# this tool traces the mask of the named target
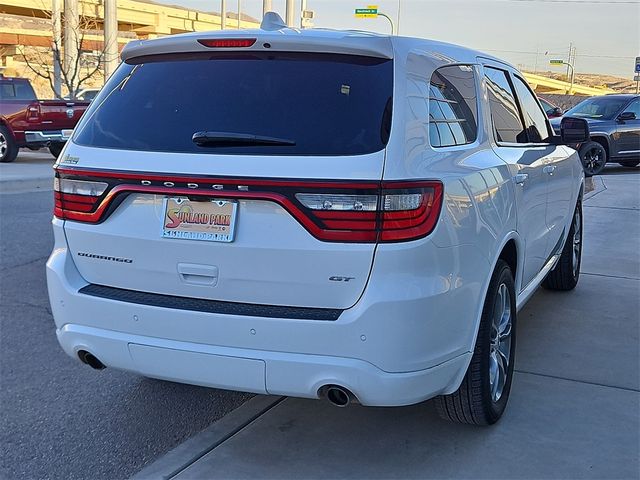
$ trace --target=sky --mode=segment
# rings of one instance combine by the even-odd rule
[[[530,70],[563,72],[567,68],[548,65],[550,59],[567,59],[570,45],[576,48],[575,72],[609,74],[632,79],[636,56],[640,56],[640,0],[378,0],[353,1],[349,0],[307,0],[307,8],[315,12],[314,26],[323,28],[354,29],[390,33],[389,21],[382,17],[371,19],[355,18],[353,10],[375,4],[398,24],[398,7],[400,2],[399,35],[421,37],[454,43],[490,53],[524,69]],[[156,0],[162,2],[206,11],[220,11],[220,0]],[[240,0],[243,12],[260,20],[262,14],[262,0]],[[285,0],[272,0],[273,10],[285,17]],[[227,0],[227,11],[237,11],[238,0]],[[297,19],[301,0],[295,0]]]

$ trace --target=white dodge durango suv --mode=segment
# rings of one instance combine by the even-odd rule
[[[514,363],[517,312],[540,284],[559,290],[571,290],[578,282],[582,239],[582,168],[576,152],[563,144],[582,142],[589,131],[584,120],[564,118],[562,137],[554,136],[541,105],[517,70],[500,60],[468,49],[423,39],[384,36],[361,32],[287,29],[276,14],[267,14],[261,29],[187,34],[130,43],[122,53],[123,62],[86,112],[55,166],[55,246],[47,265],[48,288],[59,341],[66,353],[95,368],[114,367],[154,378],[240,391],[326,399],[341,407],[351,401],[378,406],[410,405],[436,396],[439,413],[453,421],[492,424],[502,416],[509,394]]]

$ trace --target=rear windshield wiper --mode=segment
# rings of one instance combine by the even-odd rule
[[[201,131],[193,134],[192,141],[200,146],[232,146],[255,145],[260,145],[264,146],[275,145],[295,146],[296,142],[292,140],[267,136],[240,133],[224,132]]]

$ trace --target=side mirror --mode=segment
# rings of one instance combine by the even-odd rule
[[[560,107],[556,107],[552,109],[551,114],[555,116],[561,116],[565,113],[564,112]]]
[[[629,112],[624,112],[620,114],[617,118],[620,121],[636,120],[636,116],[634,112],[631,112],[627,111]]]
[[[590,137],[589,125],[585,119],[572,117],[564,117],[561,121],[561,129],[560,127],[562,143],[567,145],[581,143],[588,141]]]

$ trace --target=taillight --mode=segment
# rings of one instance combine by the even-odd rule
[[[251,38],[233,39],[198,39],[197,41],[201,44],[207,47],[212,48],[236,48],[251,47],[256,42],[256,38]]]
[[[109,185],[104,182],[89,181],[60,178],[56,177],[54,180],[54,215],[61,219],[82,220],[87,213],[94,211],[98,204],[98,201]]]
[[[414,240],[428,235],[435,227],[440,211],[442,196],[442,184],[438,182],[383,182],[382,187],[376,194],[362,194],[358,195],[327,193],[298,193],[294,196],[305,208],[308,215],[320,229],[315,236],[322,240],[349,242],[392,242]]]
[[[33,103],[35,104],[30,104],[27,108],[26,113],[27,121],[31,122],[35,122],[40,120],[40,107],[39,103]]]
[[[384,242],[405,241],[423,237],[432,232],[439,217],[442,200],[442,184],[438,182],[425,182],[423,183],[395,183],[387,184],[390,188],[383,186],[383,206],[381,214],[381,224],[379,241]]]
[[[104,220],[128,194],[134,192],[159,195],[196,197],[206,201],[212,198],[224,198],[276,202],[317,239],[324,241],[351,243],[397,242],[419,239],[431,233],[435,227],[441,210],[443,187],[439,181],[343,181],[323,180],[317,181],[281,179],[223,178],[99,171],[88,169],[57,167],[54,186],[55,194],[55,217],[88,223],[98,223]]]

